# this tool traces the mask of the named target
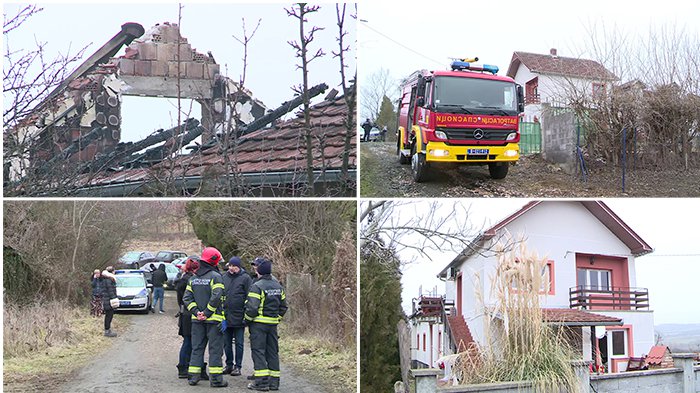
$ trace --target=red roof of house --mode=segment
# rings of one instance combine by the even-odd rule
[[[622,319],[575,309],[557,308],[542,308],[544,322],[560,324],[568,326],[597,326],[622,325]]]
[[[638,256],[654,251],[653,249],[609,208],[604,202],[587,200],[588,201],[577,201],[580,203],[630,249],[633,255]],[[499,222],[487,230],[483,234],[485,241],[495,236],[498,231],[536,206],[546,201],[531,201],[514,213]]]
[[[596,218],[628,247],[634,256],[644,255],[653,251],[652,247],[647,243],[638,235],[607,206],[604,202],[600,201],[587,200],[585,201],[573,201],[580,203]],[[443,276],[449,268],[456,265],[474,253],[478,249],[478,245],[495,237],[500,230],[532,209],[542,203],[563,203],[560,201],[546,201],[541,200],[529,202],[517,211],[499,222],[480,234],[472,243],[475,246],[466,249],[452,260],[438,275]]]
[[[665,346],[661,346],[657,345],[652,347],[649,352],[645,359],[646,364],[653,364],[660,365],[664,359],[664,358],[669,347]]]
[[[615,80],[618,78],[597,61],[585,59],[556,56],[523,52],[514,52],[507,72],[507,76],[514,78],[520,64],[525,65],[531,72],[541,74],[550,74],[581,78],[599,80]]]

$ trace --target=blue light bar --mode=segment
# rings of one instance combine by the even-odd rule
[[[484,71],[486,71],[490,72],[495,75],[496,74],[498,73],[499,69],[499,67],[494,65],[490,65],[484,64],[482,67]]]
[[[456,60],[452,62],[451,65],[452,70],[460,70],[469,69],[470,67],[470,63],[468,62],[460,61]]]

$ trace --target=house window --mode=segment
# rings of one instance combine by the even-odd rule
[[[416,349],[419,349],[420,347],[420,336],[418,333],[416,337],[417,338],[416,345]]]
[[[617,357],[617,356],[622,357],[627,357],[627,347],[626,330],[612,330],[610,338],[612,342],[612,356]]]
[[[604,83],[594,83],[593,82],[592,87],[593,98],[601,98],[605,97],[606,89],[606,87]]]
[[[426,349],[426,335],[424,332],[423,337],[423,350],[425,353]]]
[[[577,271],[577,278],[578,286],[593,290],[606,291],[611,291],[611,273],[609,270],[583,269],[579,268]]]

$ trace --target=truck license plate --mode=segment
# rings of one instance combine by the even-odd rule
[[[486,155],[489,153],[489,149],[468,149],[468,152],[466,152],[470,155]]]
[[[131,304],[131,302],[129,301],[120,301],[120,306],[130,306]]]

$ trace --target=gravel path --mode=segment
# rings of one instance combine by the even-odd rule
[[[200,391],[214,389],[210,387],[208,381],[201,381],[196,387],[189,386],[186,379],[178,379],[176,366],[182,338],[177,335],[177,320],[173,315],[177,312],[175,291],[166,291],[165,302],[166,314],[150,313],[146,315],[138,314],[129,315],[131,325],[126,332],[119,331],[112,347],[78,372],[72,380],[61,386],[60,392],[116,393],[129,392],[166,391],[174,393]],[[281,368],[282,375],[280,391],[307,393],[322,393],[324,389],[296,374],[282,363]],[[249,350],[248,333],[246,339],[242,376],[225,376],[230,386],[219,390],[229,392],[249,392],[245,375],[252,375],[252,363]],[[205,353],[205,361],[209,354]]]

